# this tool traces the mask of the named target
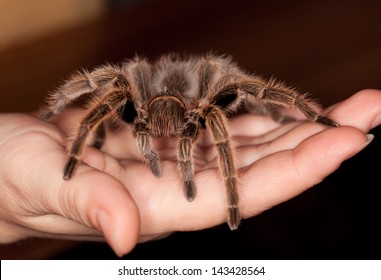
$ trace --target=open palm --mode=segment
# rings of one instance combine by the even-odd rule
[[[350,106],[356,107],[350,101],[340,105],[331,112],[330,116],[341,123],[341,128],[330,128],[320,124],[307,121],[299,121],[283,124],[276,123],[269,116],[243,115],[232,118],[230,122],[230,128],[237,152],[237,162],[240,180],[239,190],[241,214],[245,218],[256,215],[280,203],[293,197],[319,182],[336,169],[341,162],[354,154],[354,146],[359,150],[369,141],[363,133],[370,129],[370,125],[357,122],[353,117],[353,111],[350,116],[343,113]],[[206,228],[226,222],[227,216],[226,196],[223,181],[219,174],[217,156],[213,144],[206,134],[195,149],[195,180],[197,187],[197,195],[195,201],[189,202],[185,199],[176,161],[175,144],[173,139],[155,140],[154,145],[161,157],[162,175],[159,179],[153,175],[136,149],[135,141],[130,130],[126,128],[121,130],[108,132],[108,140],[104,148],[107,154],[89,148],[84,159],[88,164],[113,175],[125,185],[137,204],[141,215],[141,240],[156,238],[174,231],[195,230]],[[364,114],[359,106],[357,114]]]
[[[195,150],[195,182],[197,186],[197,196],[191,203],[185,199],[176,163],[173,139],[154,140],[154,144],[161,158],[162,176],[158,178],[154,176],[137,151],[135,141],[128,127],[108,132],[102,152],[87,146],[83,156],[83,162],[69,181],[62,180],[64,162],[66,161],[65,140],[64,132],[75,126],[84,112],[77,110],[63,113],[55,122],[62,130],[52,125],[25,115],[3,115],[0,133],[7,136],[7,151],[0,150],[7,155],[7,165],[2,161],[2,169],[6,174],[0,177],[22,202],[22,206],[4,200],[0,214],[5,220],[6,211],[16,213],[7,218],[9,232],[15,232],[13,239],[34,235],[72,238],[88,240],[100,240],[103,234],[114,250],[121,255],[131,250],[138,241],[144,241],[165,236],[175,231],[196,230],[209,227],[226,222],[227,206],[224,185],[219,173],[214,148],[206,134]],[[298,121],[282,125],[274,122],[267,116],[242,115],[231,119],[230,128],[237,152],[237,165],[239,169],[239,204],[242,218],[254,216],[299,194],[322,180],[339,167],[342,162],[357,153],[368,144],[372,137],[364,134],[381,123],[381,92],[374,90],[365,90],[330,108],[329,116],[341,124],[340,128],[329,128],[317,123]],[[11,166],[29,166],[15,171]],[[17,129],[25,133],[9,134]]]

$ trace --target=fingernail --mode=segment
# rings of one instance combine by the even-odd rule
[[[361,150],[371,143],[374,138],[374,135],[372,134],[366,134],[367,141],[361,146],[360,147]]]
[[[371,143],[374,138],[374,135],[372,134],[367,134],[365,135],[367,139],[362,145],[357,148],[354,154],[356,154],[362,150]]]
[[[367,142],[369,143],[374,139],[374,135],[372,134],[366,134],[366,136],[368,140]]]
[[[98,229],[101,230],[104,236],[108,243],[116,254],[120,257],[124,254],[118,250],[117,242],[115,239],[115,232],[113,228],[113,225],[109,216],[105,211],[101,210],[97,210],[95,214],[96,222],[98,226]]]

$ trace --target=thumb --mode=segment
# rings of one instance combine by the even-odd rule
[[[120,256],[129,252],[136,244],[139,236],[140,222],[138,209],[127,190],[120,181],[108,174],[84,164],[79,165],[73,177],[67,181],[63,180],[63,168],[66,157],[61,150],[44,145],[49,148],[50,154],[41,154],[41,150],[32,150],[33,163],[29,168],[21,168],[18,176],[8,175],[9,187],[4,193],[0,201],[1,208],[9,213],[9,221],[18,226],[24,235],[44,237],[100,241],[103,235],[116,254]],[[10,160],[6,167],[11,170],[21,166],[19,158],[25,158],[24,150]]]
[[[135,203],[122,183],[114,177],[104,172],[95,169],[83,163],[79,165],[73,177],[69,180],[63,180],[63,167],[66,156],[59,152],[59,155],[50,157],[49,166],[46,166],[46,159],[35,157],[35,166],[39,167],[35,173],[32,185],[40,186],[34,195],[35,206],[32,211],[36,212],[29,217],[28,226],[33,229],[53,237],[64,237],[72,239],[91,240],[100,240],[100,232],[118,256],[125,254],[132,250],[138,240],[140,225],[139,211]]]
[[[76,237],[81,236],[86,240],[99,240],[99,232],[101,232],[106,240],[118,256],[125,254],[132,250],[137,243],[140,229],[140,218],[137,206],[124,185],[114,176],[105,170],[99,170],[97,164],[88,156],[84,156],[87,160],[79,164],[73,176],[70,180],[63,180],[63,163],[67,160],[67,156],[59,149],[58,153],[53,152],[49,161],[35,157],[35,163],[43,165],[49,162],[49,173],[40,174],[36,180],[45,186],[42,195],[47,196],[44,200],[47,207],[48,213],[54,213],[59,217],[63,217],[65,224],[57,224],[51,221],[49,226],[59,231],[64,229],[65,233]],[[118,162],[114,159],[112,170],[118,170]],[[44,170],[44,168],[39,168],[39,170]],[[89,161],[90,165],[86,165]]]
[[[138,241],[140,223],[139,218],[139,213],[136,205],[124,186],[117,180],[113,177],[104,173],[89,168],[85,173],[79,168],[77,174],[60,186],[56,211],[61,212],[63,216],[78,222],[90,228],[94,228],[102,232],[106,240],[118,256],[122,256],[132,250]]]

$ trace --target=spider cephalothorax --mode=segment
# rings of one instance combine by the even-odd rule
[[[243,103],[251,107],[261,108],[278,120],[282,119],[279,108],[297,108],[310,120],[332,126],[339,126],[336,122],[320,114],[319,106],[293,89],[273,80],[265,80],[258,76],[249,74],[241,70],[228,56],[208,55],[183,57],[176,55],[164,55],[152,64],[145,58],[137,57],[118,65],[105,65],[97,68],[90,72],[82,71],[75,74],[65,83],[50,95],[47,106],[41,111],[41,117],[46,120],[60,113],[73,101],[84,95],[89,96],[90,101],[87,114],[80,123],[78,130],[69,147],[69,156],[64,169],[64,179],[70,179],[80,159],[85,142],[90,132],[95,131],[98,137],[94,145],[101,148],[105,136],[103,124],[108,119],[117,117],[132,126],[138,149],[156,177],[161,175],[159,156],[152,144],[151,137],[175,137],[177,141],[177,157],[179,172],[183,182],[185,196],[190,202],[194,199],[196,192],[192,151],[203,130],[207,130],[214,142],[218,158],[219,167],[227,192],[228,216],[227,220],[231,229],[236,229],[240,222],[237,189],[237,169],[234,157],[235,151],[232,145],[230,133],[227,124],[227,117]]]

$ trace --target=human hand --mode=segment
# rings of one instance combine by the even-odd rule
[[[119,255],[131,250],[136,244],[139,232],[139,214],[135,204],[122,184],[112,176],[82,164],[78,169],[78,174],[69,181],[63,181],[62,176],[62,169],[66,160],[67,153],[65,147],[66,137],[63,132],[53,125],[28,115],[18,114],[0,114],[0,184],[1,188],[0,203],[0,243],[9,243],[32,236],[86,240],[104,240],[103,236]]]
[[[245,218],[254,216],[272,207],[297,195],[321,181],[340,166],[342,162],[359,152],[371,141],[372,137],[364,134],[381,123],[381,91],[367,90],[356,94],[329,109],[329,116],[341,124],[340,128],[330,128],[317,123],[298,121],[284,125],[273,122],[270,117],[249,115],[232,118],[230,128],[236,144],[240,181],[239,193],[241,214]],[[118,131],[108,131],[106,143],[103,149],[106,153],[87,147],[83,160],[91,166],[112,175],[124,184],[138,206],[141,218],[140,233],[140,242],[165,236],[175,231],[183,231],[198,230],[226,222],[226,203],[224,186],[217,167],[216,155],[209,139],[203,139],[195,152],[197,161],[195,179],[197,187],[197,195],[194,201],[189,202],[184,198],[176,163],[173,140],[168,139],[154,142],[162,161],[162,178],[156,178],[142,161],[136,149],[135,141],[129,128]],[[81,113],[75,114],[71,112],[60,120],[64,128],[71,125],[80,118]]]
[[[165,236],[173,231],[202,229],[222,223],[226,220],[225,190],[218,172],[213,146],[205,138],[196,152],[197,162],[195,179],[199,192],[193,202],[189,202],[184,198],[173,151],[173,141],[156,141],[156,146],[162,159],[162,178],[156,178],[142,161],[135,148],[134,140],[128,128],[108,133],[103,152],[90,148],[85,149],[83,161],[89,165],[82,164],[68,182],[61,180],[66,156],[62,132],[50,125],[28,117],[15,115],[29,128],[27,132],[44,139],[32,141],[33,137],[18,133],[12,137],[8,127],[16,122],[1,118],[0,141],[8,144],[7,150],[1,145],[0,153],[4,159],[1,166],[6,172],[1,177],[2,186],[9,184],[7,177],[11,178],[11,187],[1,204],[0,218],[17,234],[10,234],[12,238],[31,235],[47,235],[59,237],[90,239],[100,239],[100,234],[96,229],[102,230],[108,242],[119,255],[129,252],[136,243],[139,228],[139,240],[144,241]],[[341,163],[361,150],[370,140],[363,134],[381,123],[381,91],[367,90],[359,93],[330,109],[329,115],[343,126],[338,128],[328,128],[316,123],[301,121],[283,125],[275,123],[269,117],[246,115],[231,119],[231,129],[238,151],[238,165],[240,169],[240,209],[244,218],[251,217],[295,196],[319,182],[339,167]],[[60,116],[56,123],[65,131],[76,124],[83,113],[71,111]],[[96,217],[96,209],[104,209],[108,216],[101,224]],[[31,146],[40,148],[27,157]],[[27,165],[34,170],[19,169]],[[140,219],[133,200],[139,208]],[[26,164],[33,158],[34,164]]]

